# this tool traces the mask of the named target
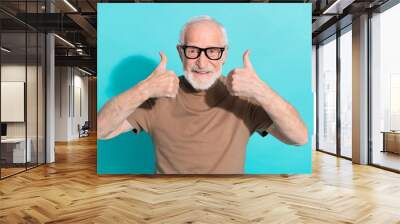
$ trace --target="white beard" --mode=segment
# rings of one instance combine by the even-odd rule
[[[186,70],[184,71],[184,75],[187,81],[191,84],[194,89],[199,90],[206,90],[210,88],[216,81],[220,76],[221,74],[221,68],[219,71],[213,72],[211,77],[210,78],[206,80],[202,79],[203,80],[195,79],[195,76],[192,71],[188,71]]]

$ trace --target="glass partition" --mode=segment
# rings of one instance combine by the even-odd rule
[[[1,104],[0,108],[1,112],[2,136],[1,143],[1,176],[6,177],[25,170],[27,161],[30,162],[31,152],[26,150],[26,135],[27,131],[26,112],[26,77],[27,73],[26,58],[26,32],[1,33],[1,35],[1,88]]]
[[[44,34],[29,25],[14,18],[12,14],[6,14],[0,11],[0,43],[1,47],[0,68],[1,94],[0,103],[1,133],[2,137],[0,147],[0,179],[12,175],[27,170],[45,162],[45,61],[46,57],[45,46],[46,42]],[[0,7],[15,10],[15,14],[19,17],[25,13],[44,13],[44,1],[0,1]]]

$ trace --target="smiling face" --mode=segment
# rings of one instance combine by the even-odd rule
[[[204,50],[197,59],[190,59],[185,57],[184,50],[178,46],[178,50],[183,63],[183,66],[185,77],[194,88],[198,90],[205,90],[212,86],[222,73],[222,66],[226,58],[227,52],[226,48],[223,52],[222,57],[218,60],[212,60],[207,57]],[[183,45],[190,46],[194,46],[199,48],[220,47],[225,47],[226,43],[221,27],[216,22],[204,20],[206,21],[199,21],[188,25],[185,30],[183,41]]]

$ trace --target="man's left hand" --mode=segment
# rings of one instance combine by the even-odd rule
[[[245,98],[251,102],[258,103],[258,99],[264,95],[266,90],[267,85],[259,78],[250,61],[249,56],[250,52],[248,49],[243,55],[243,68],[236,68],[231,71],[228,75],[227,80],[227,86],[228,90],[232,95],[242,97],[240,98]]]

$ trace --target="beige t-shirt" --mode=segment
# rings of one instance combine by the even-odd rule
[[[251,103],[236,96],[231,96],[226,87],[226,77],[222,76],[206,91],[195,91],[185,78],[180,76],[180,87],[176,98],[151,98],[145,102],[130,115],[127,120],[132,124],[134,134],[144,130],[151,136],[156,149],[157,173],[168,174],[239,174],[244,172],[245,151],[250,135],[256,131],[267,135],[266,130],[273,122],[262,107]]]

